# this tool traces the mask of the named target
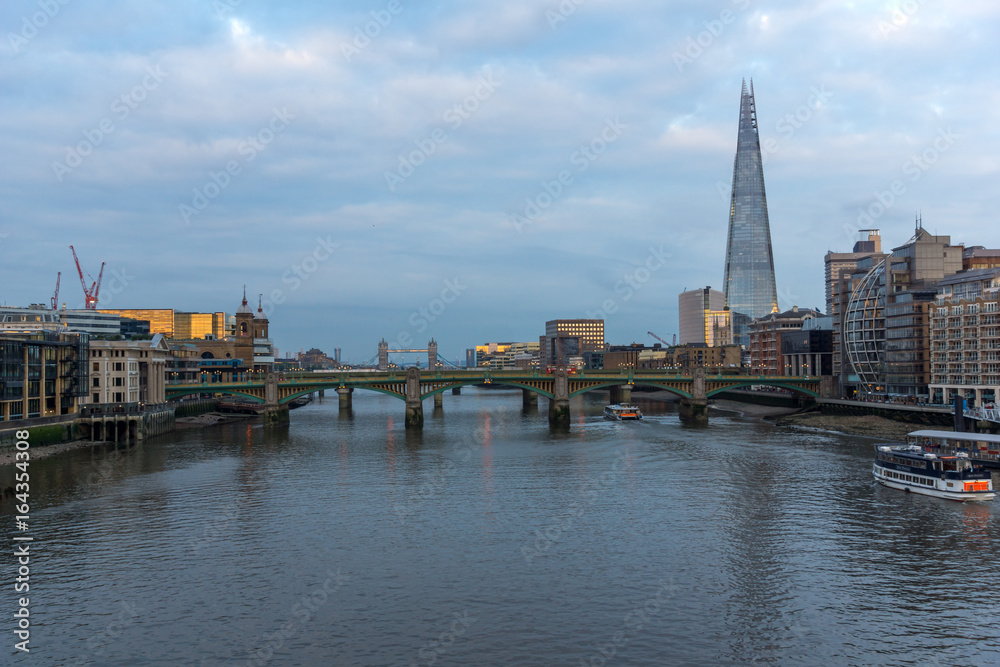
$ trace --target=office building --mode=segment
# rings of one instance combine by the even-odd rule
[[[59,311],[62,322],[69,330],[86,333],[92,336],[114,337],[121,335],[121,325],[120,316],[99,311],[82,309],[74,310],[63,309]]]
[[[679,344],[700,343],[711,347],[732,344],[733,338],[730,311],[725,308],[725,295],[719,291],[706,287],[702,289],[687,290],[678,296],[679,313]]]
[[[843,386],[852,372],[849,363],[845,363],[846,358],[843,353],[842,336],[845,312],[854,289],[873,266],[885,258],[886,254],[882,253],[879,229],[859,230],[865,237],[855,243],[852,252],[844,253],[827,252],[824,259],[825,275],[826,312],[832,319],[832,373],[836,380],[836,395],[840,395]],[[852,381],[857,381],[856,375]]]
[[[141,403],[145,405],[166,403],[165,390],[167,371],[167,359],[170,354],[166,338],[159,334],[148,340],[139,341],[121,340],[91,340],[89,352],[89,384],[87,403],[98,404]]]
[[[782,356],[782,338],[785,333],[802,330],[805,323],[812,319],[824,317],[822,313],[811,309],[801,309],[794,305],[791,310],[780,313],[772,313],[764,317],[753,320],[750,326],[750,373],[760,375],[798,375],[785,368],[786,363]]]
[[[87,363],[90,338],[86,333],[48,330],[33,328],[18,332],[13,330],[0,331],[0,423],[73,414],[78,413],[80,400],[87,392]]]
[[[724,282],[725,305],[734,313],[741,313],[751,318],[760,318],[777,311],[777,302],[773,258],[754,95],[752,80],[749,91],[744,80],[742,91],[737,148],[734,164]],[[734,336],[745,343],[745,335],[741,322],[735,322]]]
[[[930,364],[928,309],[940,281],[962,270],[965,248],[961,245],[951,245],[949,236],[935,236],[924,230],[918,218],[915,234],[905,245],[894,248],[889,256],[876,263],[873,258],[859,262],[859,268],[871,267],[857,282],[843,317],[842,347],[854,373],[843,384],[842,393],[849,396],[862,395],[882,398],[894,395],[926,400],[928,392]]]
[[[65,330],[59,312],[38,304],[33,304],[28,308],[0,307],[0,332],[7,330],[19,331],[34,330],[47,330],[54,331]]]
[[[583,364],[583,353],[604,350],[604,320],[598,319],[567,319],[546,321],[545,335],[539,337],[540,357],[541,366]]]

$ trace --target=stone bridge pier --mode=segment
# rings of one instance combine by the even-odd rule
[[[421,390],[419,369],[412,367],[407,370],[405,389],[406,401],[405,424],[406,428],[422,428],[423,424],[423,411],[421,397]]]
[[[692,381],[692,398],[682,398],[679,405],[679,415],[682,422],[694,424],[708,424],[706,381],[704,367],[699,367],[694,370]]]
[[[549,421],[551,426],[566,427],[570,426],[569,388],[568,374],[566,370],[557,370],[553,375],[553,397],[549,402]]]
[[[263,420],[265,426],[270,426],[283,424],[287,424],[289,420],[289,409],[287,405],[280,405],[278,401],[278,376],[274,373],[268,373],[265,380],[264,387],[264,395],[265,401],[264,405]]]
[[[337,390],[339,401],[339,409],[342,411],[350,411],[352,408],[352,396],[354,389],[346,387],[339,387]]]
[[[627,404],[631,403],[631,399],[632,389],[630,385],[619,385],[610,387],[610,402],[613,404]]]

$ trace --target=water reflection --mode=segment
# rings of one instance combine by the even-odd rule
[[[292,412],[290,427],[265,430],[254,421],[180,432],[129,449],[97,448],[32,463],[33,516],[44,544],[44,621],[36,631],[52,665],[86,654],[87,638],[102,635],[123,600],[142,609],[92,664],[248,664],[268,636],[293,618],[302,621],[273,657],[271,664],[410,664],[441,633],[442,620],[465,611],[478,620],[439,657],[438,664],[581,664],[623,630],[629,642],[615,648],[618,664],[919,664],[929,655],[947,655],[949,664],[995,664],[1000,647],[990,614],[997,580],[992,556],[1000,546],[995,503],[962,505],[878,487],[871,481],[871,442],[837,435],[788,431],[754,421],[714,415],[705,430],[682,427],[673,404],[634,394],[647,419],[635,424],[603,420],[604,396],[574,397],[570,431],[553,433],[543,409],[523,408],[520,392],[465,390],[420,431],[403,429],[401,400],[357,391],[354,417],[340,412],[338,401],[318,402]],[[324,581],[326,569],[343,572],[351,580],[304,619],[294,616],[295,605]],[[637,626],[630,614],[673,576],[669,600]],[[12,504],[3,500],[0,538],[10,541]],[[523,549],[545,547],[526,560]],[[7,558],[1,575],[13,575]]]

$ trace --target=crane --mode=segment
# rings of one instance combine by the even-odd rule
[[[663,344],[669,347],[670,345],[669,343],[652,332],[651,331],[647,331],[648,335],[652,336],[654,338],[659,341]]]
[[[52,310],[58,310],[58,298],[60,286],[61,278],[61,272],[57,272],[57,281],[54,293],[50,301]]]
[[[73,246],[69,245],[74,257],[74,258],[85,296],[85,310],[96,310],[96,306],[98,302],[98,296],[105,263],[102,261],[100,272],[97,280],[92,283],[89,289],[83,276],[83,272]]]

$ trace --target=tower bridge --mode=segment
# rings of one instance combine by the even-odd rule
[[[304,395],[329,389],[337,390],[341,410],[351,410],[354,389],[363,389],[393,396],[405,402],[405,424],[418,429],[423,423],[423,401],[432,397],[436,408],[443,407],[443,394],[449,390],[456,392],[467,385],[496,385],[522,389],[524,404],[535,404],[539,395],[549,398],[548,410],[550,423],[556,426],[568,426],[570,422],[569,398],[593,390],[610,389],[614,400],[629,401],[632,389],[638,385],[668,390],[680,398],[680,416],[683,421],[707,423],[707,399],[715,395],[741,387],[763,385],[784,389],[810,397],[831,396],[831,378],[782,376],[707,375],[701,367],[690,375],[680,375],[663,370],[584,370],[577,372],[560,369],[550,373],[534,370],[493,371],[488,369],[466,370],[432,369],[422,372],[415,367],[402,371],[343,372],[337,371],[277,375],[273,373],[258,381],[223,383],[178,384],[165,387],[167,400],[200,394],[218,394],[239,396],[264,405],[265,424],[288,421],[288,403]]]

